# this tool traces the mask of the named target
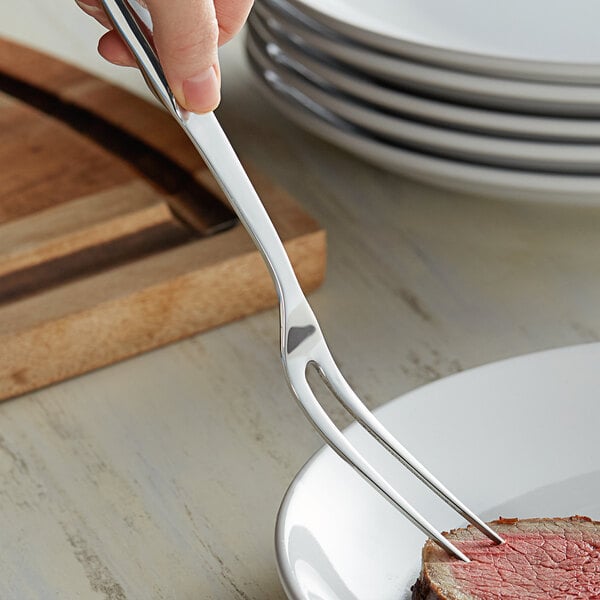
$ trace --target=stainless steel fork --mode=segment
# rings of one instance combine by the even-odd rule
[[[281,357],[290,388],[309,420],[334,451],[360,474],[412,522],[451,554],[463,561],[470,560],[426,520],[367,462],[332,421],[315,396],[307,380],[307,369],[313,365],[339,401],[363,427],[406,467],[468,521],[496,543],[503,543],[502,538],[472,512],[404,448],[364,405],[347,382],[334,361],[316,318],[303,293],[283,245],[266,211],[214,114],[193,114],[182,109],[172,94],[150,40],[140,25],[140,6],[133,0],[102,0],[106,13],[133,53],[150,88],[187,134],[215,177],[267,263],[276,287],[280,305]]]

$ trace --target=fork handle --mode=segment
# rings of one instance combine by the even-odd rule
[[[271,220],[221,126],[213,113],[199,114],[188,112],[179,105],[172,92],[154,49],[152,41],[140,25],[140,19],[127,0],[101,0],[107,15],[133,54],[150,89],[177,121],[189,137],[219,184],[242,223],[251,236],[268,266],[276,287],[280,303],[290,309],[306,300],[282,242]]]
[[[246,229],[261,253],[272,275],[280,301],[290,310],[306,300],[282,242],[267,212],[221,126],[213,113],[203,114],[188,113],[188,117],[180,120],[180,124],[200,153]]]

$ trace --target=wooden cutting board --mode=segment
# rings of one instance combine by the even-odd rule
[[[0,273],[0,399],[4,399],[68,378],[242,317],[276,304],[276,296],[269,274],[248,235],[231,213],[214,180],[183,132],[165,112],[128,93],[67,64],[18,45],[0,39]],[[249,172],[281,236],[306,293],[322,283],[325,269],[326,243],[324,231],[287,194],[251,168]]]

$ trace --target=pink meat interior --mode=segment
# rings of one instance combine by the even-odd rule
[[[573,600],[577,599],[600,600],[600,539],[588,536],[584,533],[574,531],[561,535],[548,531],[541,530],[536,532],[503,534],[506,544],[496,545],[488,540],[477,540],[457,542],[457,546],[471,558],[471,563],[452,562],[453,576],[462,583],[462,588],[479,600]]]

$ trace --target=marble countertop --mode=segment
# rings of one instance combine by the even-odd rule
[[[0,405],[0,597],[9,599],[76,598],[111,600],[154,599],[193,600],[207,599],[276,600],[284,597],[276,572],[273,533],[277,509],[290,480],[321,443],[289,395],[278,355],[277,310],[271,310],[193,338]],[[438,190],[379,170],[297,128],[265,103],[254,88],[240,38],[222,49],[223,101],[218,114],[240,155],[266,171],[324,225],[330,238],[327,282],[311,299],[342,369],[370,407],[375,407],[426,382],[497,359],[537,350],[600,339],[600,209],[497,201]],[[98,29],[70,1],[6,0],[0,6],[0,32],[74,62],[142,94],[147,93],[137,72],[107,65],[94,54]],[[336,414],[341,425],[349,422],[341,409]]]

